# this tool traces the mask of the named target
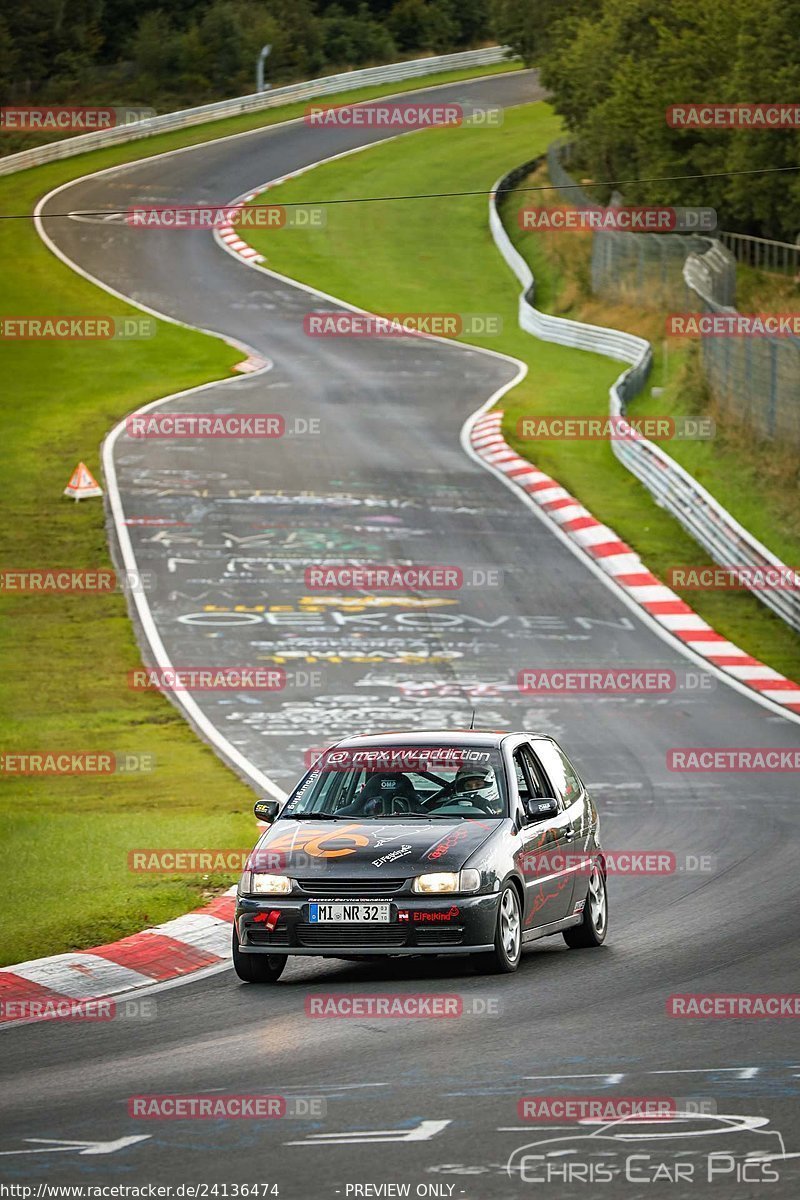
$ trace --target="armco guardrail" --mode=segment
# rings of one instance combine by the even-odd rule
[[[0,158],[0,176],[97,149],[240,114],[276,107],[294,101],[315,98],[363,87],[474,67],[496,65],[512,56],[511,51],[501,45],[486,48],[356,70],[272,89],[266,91],[162,115],[110,129],[78,135]]]
[[[734,256],[737,262],[768,272],[786,272],[796,274],[800,271],[800,237],[795,244],[729,231],[720,231],[719,238],[723,244]]]
[[[783,563],[744,528],[695,479],[658,446],[631,431],[632,436],[610,441],[614,454],[648,489],[658,504],[671,513],[717,563],[725,566],[761,569],[769,567],[787,569]],[[627,403],[643,388],[652,364],[652,348],[645,339],[620,331],[542,313],[534,307],[535,279],[527,263],[514,247],[499,215],[498,200],[545,160],[541,157],[512,170],[495,184],[489,202],[489,226],[497,248],[523,287],[519,302],[519,323],[523,329],[544,340],[597,353],[631,364],[610,388],[610,413],[613,418],[624,418]],[[800,629],[800,593],[752,588],[753,593],[794,629]]]

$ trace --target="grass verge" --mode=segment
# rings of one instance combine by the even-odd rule
[[[1,768],[0,865],[5,893],[0,964],[103,943],[182,913],[234,877],[132,875],[127,868],[127,851],[137,847],[244,847],[253,842],[252,793],[193,733],[172,705],[160,696],[128,691],[125,674],[141,661],[121,596],[20,595],[0,594],[0,662],[5,685],[0,723],[0,751],[77,750],[147,752],[156,758],[152,774],[44,777],[14,775]],[[0,531],[0,559],[4,570],[109,567],[101,500],[74,503],[61,495],[73,468],[81,458],[98,474],[100,442],[124,414],[159,396],[226,376],[241,354],[216,339],[159,321],[155,338],[114,342],[3,341],[2,419],[3,522]],[[1,308],[4,315],[126,316],[137,312],[72,272],[46,249],[29,221],[0,221],[0,257],[5,265]],[[30,213],[41,194],[90,171],[300,116],[305,102],[95,152],[0,178],[0,214]],[[486,68],[339,95],[339,103],[495,72]],[[31,919],[31,899],[39,896],[35,917]]]
[[[608,389],[622,366],[600,356],[537,341],[517,328],[517,285],[496,250],[487,227],[487,197],[478,195],[427,201],[388,201],[368,205],[331,205],[326,227],[290,241],[260,230],[248,236],[273,268],[372,311],[485,312],[501,316],[503,331],[499,337],[470,338],[472,342],[512,354],[531,366],[527,378],[503,399],[506,435],[519,451],[555,477],[636,550],[659,577],[678,564],[711,565],[711,560],[616,460],[606,442],[532,442],[516,437],[518,418],[533,414],[596,417],[608,414]],[[334,199],[352,196],[356,179],[359,192],[368,195],[452,191],[456,179],[459,190],[488,189],[505,170],[542,152],[561,129],[549,106],[540,103],[507,110],[503,127],[490,133],[467,129],[418,133],[315,170],[316,191]],[[800,678],[800,639],[748,593],[686,592],[685,599],[720,632],[790,677]],[[561,312],[559,269],[533,245],[536,235],[518,233],[511,232],[542,281],[543,303]],[[587,319],[613,324],[653,337],[664,321],[632,309],[609,316],[605,304],[586,301]],[[270,200],[290,201],[303,198],[307,179],[282,184],[279,195],[270,190]],[[652,384],[662,383],[664,365],[659,353]]]

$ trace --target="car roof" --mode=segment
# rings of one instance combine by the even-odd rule
[[[484,746],[499,747],[506,738],[513,736],[542,737],[548,735],[532,734],[515,734],[507,730],[476,730],[434,730],[390,731],[383,733],[356,736],[340,740],[334,745],[338,748],[360,748],[443,745],[452,746]]]

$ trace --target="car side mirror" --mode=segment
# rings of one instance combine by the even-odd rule
[[[279,802],[271,800],[258,800],[254,806],[254,813],[257,819],[267,824],[271,824],[277,817],[279,812],[280,806]]]
[[[533,822],[547,819],[556,816],[559,811],[559,807],[558,800],[554,797],[545,797],[530,799],[526,802],[525,809],[529,822]]]

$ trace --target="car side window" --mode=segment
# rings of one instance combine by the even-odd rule
[[[524,804],[527,800],[531,798],[529,783],[522,764],[522,758],[524,747],[519,747],[514,753],[513,759],[517,786],[520,799]]]
[[[522,748],[523,761],[531,786],[531,791],[534,798],[548,796],[550,792],[546,777],[530,746],[526,745]]]
[[[536,744],[536,751],[546,771],[555,793],[562,801],[563,807],[568,807],[575,801],[584,790],[580,779],[571,763],[561,749],[549,741]]]
[[[529,745],[525,744],[517,748],[514,756],[515,768],[520,798],[524,803],[527,799],[540,797],[547,794],[547,790],[542,772]]]

